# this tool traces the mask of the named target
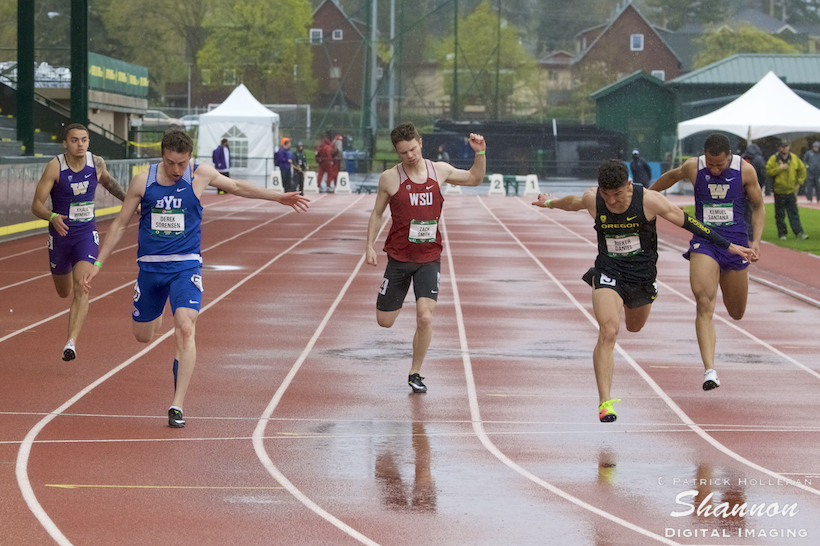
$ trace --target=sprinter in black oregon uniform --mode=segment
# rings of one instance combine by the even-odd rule
[[[599,251],[594,267],[583,276],[584,280],[593,287],[592,301],[595,315],[600,327],[598,341],[593,353],[593,362],[599,394],[599,418],[601,422],[612,422],[618,419],[612,405],[619,400],[610,397],[614,365],[613,353],[623,311],[627,330],[633,332],[640,331],[648,318],[652,303],[657,296],[656,272],[657,246],[656,218],[659,216],[747,259],[751,257],[751,249],[730,243],[668,201],[664,195],[633,184],[629,178],[627,166],[619,160],[606,160],[598,167],[598,188],[592,188],[582,196],[568,196],[551,200],[547,194],[541,194],[533,204],[541,207],[571,211],[585,210],[594,217]]]

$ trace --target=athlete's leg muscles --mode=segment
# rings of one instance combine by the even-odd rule
[[[652,304],[647,304],[640,307],[634,308],[633,309],[625,308],[625,324],[628,332],[637,332],[641,330],[647,321],[651,310]]]
[[[417,327],[413,341],[413,356],[410,374],[419,373],[431,341],[432,337],[432,318],[437,302],[430,298],[423,297],[416,300]]]
[[[389,328],[393,325],[401,310],[400,309],[393,311],[381,311],[377,309],[376,313],[377,321],[380,327]]]
[[[727,270],[720,273],[720,285],[723,295],[724,304],[730,316],[734,319],[739,320],[744,316],[748,298],[748,269],[742,270]]]
[[[162,315],[149,322],[142,322],[132,321],[132,331],[135,338],[138,342],[145,343],[149,343],[153,340],[155,332],[158,331],[162,324]]]
[[[69,313],[69,318],[67,336],[67,340],[73,339],[76,341],[86,318],[88,312],[89,302],[88,294],[83,291],[81,285],[83,277],[90,271],[93,265],[86,261],[79,261],[74,266],[72,275],[73,277],[73,298]]]
[[[692,252],[690,258],[690,284],[696,303],[696,333],[699,347],[705,370],[714,369],[714,360],[716,336],[714,327],[713,316],[720,274],[718,263],[708,255]]]
[[[62,275],[52,275],[52,279],[54,283],[57,293],[60,298],[66,298],[71,295],[74,282],[74,276],[70,273]]]
[[[599,337],[593,352],[593,363],[599,395],[599,404],[611,399],[610,391],[612,382],[614,367],[614,361],[613,352],[619,330],[621,313],[624,308],[623,301],[619,294],[614,290],[606,288],[593,289],[592,298],[594,314],[599,325]]]
[[[195,332],[195,325],[199,313],[194,309],[179,307],[174,314],[176,347],[176,356],[179,363],[178,367],[177,382],[175,393],[172,405],[182,409],[186,393],[194,370],[196,359]]]

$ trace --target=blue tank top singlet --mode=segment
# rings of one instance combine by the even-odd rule
[[[64,154],[56,156],[59,162],[60,170],[58,181],[51,189],[52,211],[65,216],[64,222],[72,235],[96,230],[94,201],[98,180],[92,152],[86,152],[85,164],[80,171],[76,172],[71,169]],[[49,226],[49,230],[52,235],[58,234],[53,226]]]
[[[201,232],[202,206],[194,191],[192,165],[189,163],[182,177],[174,184],[166,187],[157,182],[157,171],[159,164],[150,165],[145,192],[141,204],[141,216],[139,225],[138,248],[138,262],[141,269],[150,272],[164,273],[184,270],[202,263],[201,252]]]
[[[741,175],[742,157],[733,154],[729,168],[718,175],[712,175],[706,165],[705,155],[699,157],[696,181],[694,186],[696,218],[722,236],[731,242],[746,246],[748,242],[747,228],[744,216],[746,204],[746,194]],[[692,239],[701,242],[709,242],[696,234]]]

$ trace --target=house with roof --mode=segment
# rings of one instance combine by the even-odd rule
[[[576,82],[591,74],[600,74],[610,82],[620,79],[639,70],[643,70],[664,81],[676,78],[681,74],[682,62],[666,41],[671,31],[650,23],[631,2],[627,2],[618,8],[608,22],[584,30],[576,35],[577,54],[572,63],[573,78]]]
[[[318,84],[317,95],[314,105],[323,108],[340,107],[360,108],[362,100],[362,84],[365,62],[369,62],[369,51],[366,45],[369,40],[369,30],[364,22],[346,15],[338,0],[325,0],[314,10],[312,26],[309,30],[309,40],[313,48],[313,57],[312,72]]]
[[[771,16],[759,10],[750,8],[741,11],[733,16],[727,21],[716,26],[696,23],[689,23],[681,27],[667,37],[667,41],[682,61],[682,68],[685,73],[691,70],[693,60],[698,51],[697,39],[710,31],[735,32],[742,26],[749,26],[777,37],[810,53],[820,52],[820,28],[816,25],[797,22],[784,21]]]

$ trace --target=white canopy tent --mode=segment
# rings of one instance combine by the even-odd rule
[[[230,171],[231,177],[247,179],[259,185],[265,186],[273,170],[273,156],[279,133],[279,115],[271,111],[260,103],[250,92],[244,84],[240,84],[221,105],[199,117],[198,142],[197,156],[200,160],[210,162],[213,150],[219,145],[222,139],[228,139],[230,152]]]
[[[732,133],[750,141],[772,135],[800,135],[820,133],[820,110],[800,97],[771,71],[745,93],[724,107],[703,116],[678,123],[678,139],[683,139],[698,132],[716,130]]]

